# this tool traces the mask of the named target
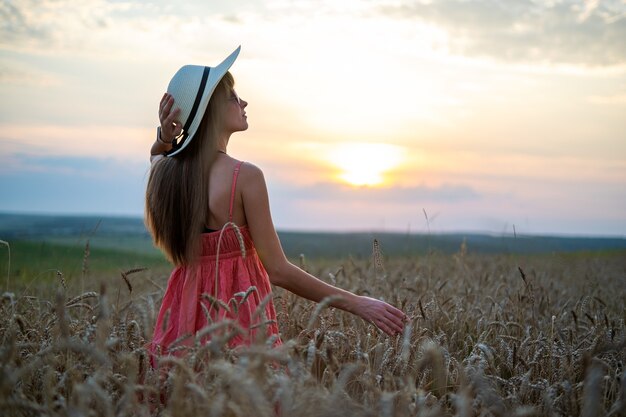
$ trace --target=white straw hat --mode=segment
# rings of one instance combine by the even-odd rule
[[[168,84],[167,92],[174,97],[175,107],[180,108],[179,121],[183,124],[182,135],[174,140],[172,150],[166,155],[174,156],[183,150],[191,141],[195,135],[205,112],[210,99],[217,85],[235,61],[240,51],[240,45],[222,62],[215,67],[211,67],[195,65],[186,65],[179,69]]]

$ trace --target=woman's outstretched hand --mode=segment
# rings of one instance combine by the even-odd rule
[[[354,313],[369,322],[374,324],[380,329],[391,336],[402,333],[407,317],[402,311],[392,306],[385,302],[368,297],[363,296],[359,296]]]
[[[165,93],[160,101],[159,110],[159,118],[161,126],[161,139],[166,142],[171,142],[176,137],[180,135],[182,131],[182,124],[177,119],[180,112],[179,108],[172,110],[174,103],[174,99],[172,95]]]

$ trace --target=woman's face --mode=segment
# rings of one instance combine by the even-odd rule
[[[248,129],[248,124],[245,109],[249,103],[240,98],[234,90],[230,93],[225,113],[225,121],[224,128],[229,133],[233,133],[239,131],[244,131]]]

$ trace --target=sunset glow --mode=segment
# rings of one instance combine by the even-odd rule
[[[339,145],[332,149],[328,159],[340,170],[339,178],[343,181],[354,186],[375,186],[383,184],[385,179],[384,175],[391,169],[395,167],[401,162],[402,156],[402,148],[391,145],[375,143],[347,143]]]
[[[377,0],[262,1],[190,0],[175,6],[156,0],[125,2],[106,0],[15,0],[7,3],[5,24],[0,26],[0,166],[0,211],[142,216],[149,155],[158,122],[158,103],[172,75],[184,64],[215,65],[240,44],[241,54],[231,69],[238,93],[247,101],[248,130],[231,136],[227,151],[235,158],[256,164],[265,175],[277,229],[378,230],[423,230],[425,210],[429,214],[428,230],[507,232],[553,234],[626,235],[626,51],[623,40],[626,29],[626,3],[622,1],[489,2],[484,0],[441,0],[433,1]]]

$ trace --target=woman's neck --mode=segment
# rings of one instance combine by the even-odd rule
[[[218,152],[226,153],[229,140],[230,134],[224,134],[219,137],[219,138],[217,142],[217,148]]]

